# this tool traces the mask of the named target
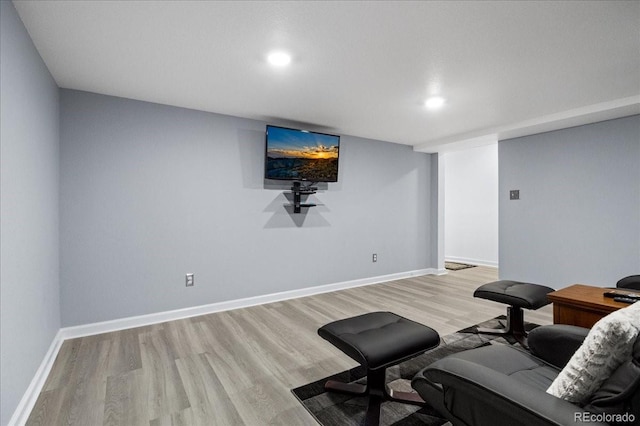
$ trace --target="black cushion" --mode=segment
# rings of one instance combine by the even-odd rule
[[[557,324],[534,328],[529,334],[528,339],[529,350],[536,356],[544,360],[561,369],[566,365],[577,349],[581,346],[590,329],[571,325]]]
[[[362,315],[333,322],[318,329],[318,334],[356,361],[370,369],[384,368],[426,351],[437,346],[440,339],[436,331],[426,326],[389,312],[373,312]]]
[[[500,374],[508,376],[529,388],[545,392],[558,374],[558,369],[527,353],[505,345],[495,344],[450,355],[446,359],[456,359],[465,361],[470,365],[482,366],[493,374]],[[427,378],[439,369],[440,362],[446,362],[439,359],[419,373]]]
[[[505,280],[485,284],[476,289],[473,296],[506,304],[517,307],[535,310],[550,303],[546,296],[549,293],[555,291],[552,288],[536,284]]]

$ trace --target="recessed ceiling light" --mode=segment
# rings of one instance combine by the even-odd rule
[[[445,102],[444,98],[437,96],[436,96],[428,98],[425,102],[425,106],[430,109],[435,109],[439,108],[443,106]]]
[[[287,66],[291,61],[291,57],[288,53],[281,51],[277,51],[269,54],[267,58],[270,64],[274,66],[281,67]]]

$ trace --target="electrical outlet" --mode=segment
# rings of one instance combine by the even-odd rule
[[[375,262],[373,263],[377,262],[377,254],[374,253],[372,256],[372,262]]]
[[[186,276],[186,285],[187,287],[194,286],[194,274],[192,273],[187,273]]]
[[[510,200],[519,200],[519,190],[510,190]]]

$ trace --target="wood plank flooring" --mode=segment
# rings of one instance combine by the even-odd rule
[[[312,425],[317,424],[291,393],[290,389],[355,366],[354,362],[316,334],[316,330],[328,322],[376,310],[388,310],[429,326],[444,335],[507,312],[504,305],[471,297],[477,286],[497,279],[497,269],[485,267],[476,267],[439,276],[424,276],[180,320],[149,326],[70,340],[64,342],[27,424],[32,425],[125,426],[232,425]],[[541,324],[552,324],[552,311],[550,305],[534,312],[526,311],[524,319]]]

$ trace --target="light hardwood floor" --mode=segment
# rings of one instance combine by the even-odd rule
[[[355,366],[354,362],[316,334],[317,328],[332,321],[376,310],[388,310],[429,326],[444,335],[507,312],[504,305],[471,297],[478,285],[497,280],[497,269],[485,267],[476,267],[439,276],[424,276],[213,314],[65,341],[28,421],[28,425],[128,425],[162,426],[167,425],[315,425],[314,420],[291,393],[291,389]],[[525,311],[525,319],[540,324],[552,323],[551,305],[534,312]]]

